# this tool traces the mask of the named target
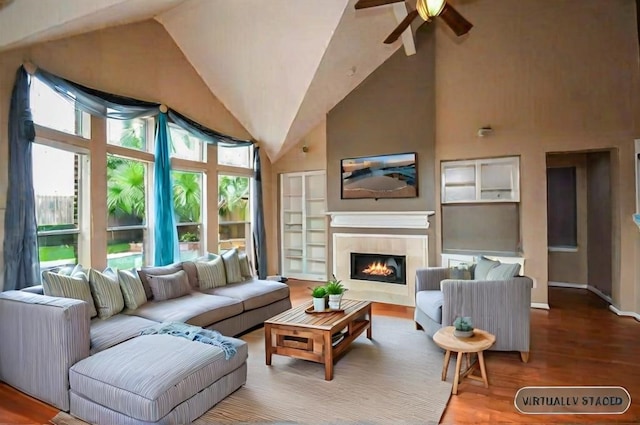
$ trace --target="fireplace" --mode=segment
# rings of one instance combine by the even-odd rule
[[[371,281],[390,283],[395,284],[406,285],[406,256],[386,254],[352,253],[351,254],[351,266],[350,277],[351,279]]]

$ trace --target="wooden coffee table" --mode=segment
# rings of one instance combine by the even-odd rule
[[[324,364],[325,370],[325,380],[333,380],[333,361],[345,351],[351,342],[355,339],[366,329],[368,338],[372,339],[371,320],[371,301],[359,301],[343,299],[340,307],[345,311],[317,314],[310,314],[304,311],[311,306],[310,302],[284,312],[264,322],[265,336],[265,343],[266,365],[271,365],[272,355],[275,354],[297,358]],[[339,332],[343,332],[341,339],[332,344],[332,337]]]
[[[456,366],[452,394],[457,394],[460,379],[466,377],[483,382],[485,387],[488,388],[488,380],[484,360],[483,351],[491,347],[495,342],[495,336],[489,332],[479,329],[475,329],[473,337],[465,338],[459,338],[454,335],[454,326],[448,326],[438,330],[433,337],[433,340],[437,345],[446,350],[442,374],[442,380],[446,381],[449,362],[452,350],[457,353]],[[478,361],[481,373],[480,377],[471,374],[476,364],[477,363],[470,364],[470,353],[477,353]],[[461,373],[461,363],[463,354],[467,354],[467,367],[465,371]]]

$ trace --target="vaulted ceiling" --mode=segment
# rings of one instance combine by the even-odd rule
[[[401,46],[402,40],[388,46],[381,42],[406,14],[406,5],[384,6],[358,11],[354,9],[354,0],[14,0],[4,0],[0,14],[0,51],[38,42],[56,39],[104,28],[153,18],[162,24],[212,92],[264,148],[273,162],[324,119],[326,113]]]

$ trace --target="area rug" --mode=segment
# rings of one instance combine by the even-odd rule
[[[341,424],[399,424],[436,424],[442,416],[451,393],[451,372],[448,382],[441,381],[443,353],[424,332],[415,330],[413,320],[374,315],[373,320],[373,340],[368,340],[363,334],[352,343],[351,347],[334,365],[334,380],[325,382],[323,365],[276,355],[272,358],[272,366],[265,366],[263,329],[256,330],[242,337],[249,345],[248,373],[247,384],[219,403],[195,421],[194,425],[252,423]],[[61,411],[52,421],[55,425],[83,425],[80,421]]]

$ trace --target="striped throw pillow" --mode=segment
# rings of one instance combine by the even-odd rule
[[[229,250],[222,254],[226,275],[226,279],[228,284],[241,282],[243,279],[241,271],[239,259],[237,250],[234,248]]]
[[[106,319],[120,312],[124,309],[124,300],[117,275],[114,270],[107,268],[104,272],[100,272],[94,269],[90,269],[89,274],[89,282],[94,301],[97,309],[99,319]]]
[[[147,299],[145,291],[136,269],[130,270],[118,270],[118,275],[120,287],[123,295],[125,305],[129,310],[134,310],[146,303]]]
[[[42,273],[43,279],[43,290],[45,295],[57,297],[70,298],[78,299],[89,303],[90,318],[97,316],[97,312],[91,292],[87,276],[81,267],[73,270],[71,275],[64,275],[46,271]]]
[[[176,298],[188,294],[191,290],[187,275],[183,270],[180,270],[175,273],[155,276],[150,276],[149,283],[153,294],[154,300],[159,301]]]
[[[198,282],[200,289],[205,290],[226,285],[226,276],[224,263],[222,257],[218,257],[210,261],[203,261],[195,262],[198,278]]]
[[[248,257],[248,255],[244,252],[242,252],[238,254],[241,272],[241,275],[245,278],[249,278],[253,277],[253,275]]]

